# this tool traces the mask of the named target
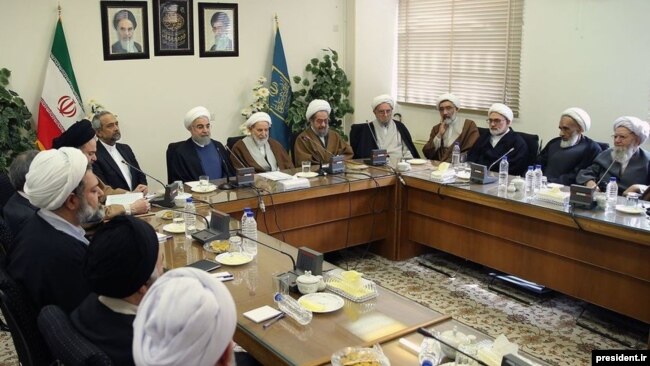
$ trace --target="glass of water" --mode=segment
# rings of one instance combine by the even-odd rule
[[[311,171],[311,161],[302,161],[302,171],[303,173],[307,173]]]
[[[209,184],[209,176],[205,175],[201,175],[199,178],[199,185],[202,187],[207,187]]]

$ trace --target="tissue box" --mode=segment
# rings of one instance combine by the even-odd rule
[[[280,192],[284,192],[298,189],[309,188],[310,186],[309,180],[306,178],[294,178],[278,181],[276,186],[276,190]]]
[[[437,170],[432,172],[430,176],[431,180],[435,182],[441,183],[445,183],[454,182],[455,180],[455,171],[452,169],[448,169],[444,171]]]

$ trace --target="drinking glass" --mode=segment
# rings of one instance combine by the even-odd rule
[[[631,192],[627,194],[626,202],[626,206],[632,208],[636,208],[638,204],[639,198],[639,194],[634,192]]]
[[[307,173],[311,171],[311,161],[302,161],[302,171],[303,173]]]
[[[209,184],[209,176],[205,175],[201,175],[200,177],[199,175],[199,185],[202,187],[207,187]]]
[[[234,253],[241,253],[242,251],[242,241],[241,237],[237,236],[231,236],[229,240],[229,252]]]

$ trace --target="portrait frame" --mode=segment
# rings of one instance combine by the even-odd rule
[[[200,57],[239,57],[238,28],[238,4],[232,3],[198,3],[199,25],[199,51]],[[226,35],[221,41],[216,42],[215,37],[216,27],[211,23],[214,17],[215,24],[223,23],[218,27],[223,28]],[[224,27],[223,22],[229,22]],[[219,50],[217,48],[226,48]]]
[[[148,5],[146,1],[100,1],[102,32],[102,38],[104,61],[114,60],[149,59],[148,9]],[[120,41],[119,21],[119,17],[128,20],[131,26],[135,24],[132,30],[132,43],[128,46],[124,46]],[[125,48],[130,49],[136,51],[127,52]]]
[[[153,22],[154,44],[154,56],[160,56],[187,55],[194,55],[193,16],[193,0],[152,0],[153,4]]]

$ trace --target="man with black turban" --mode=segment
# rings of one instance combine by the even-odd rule
[[[99,228],[90,243],[83,264],[83,274],[92,292],[70,315],[73,324],[77,330],[106,353],[116,365],[134,365],[132,353],[133,331],[132,325],[141,300],[155,280],[163,274],[162,251],[159,250],[159,245],[155,231],[148,223],[130,216],[119,216]]]
[[[117,31],[118,41],[111,45],[111,53],[115,54],[126,53],[138,53],[142,52],[142,46],[133,40],[134,31],[137,27],[137,22],[132,12],[128,10],[124,9],[116,13],[113,18],[113,25],[116,31]]]

